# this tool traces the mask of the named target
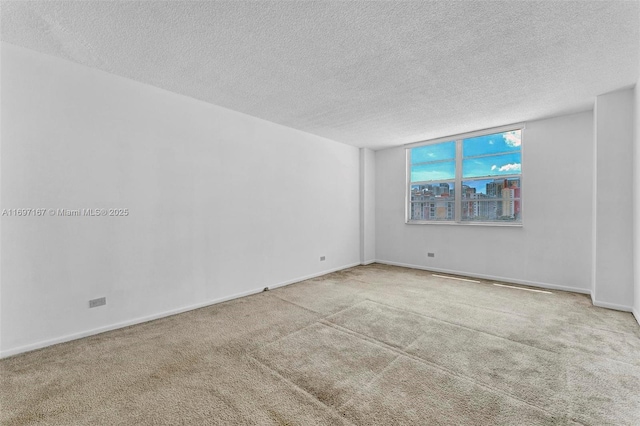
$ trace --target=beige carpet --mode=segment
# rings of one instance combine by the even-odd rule
[[[432,276],[429,272],[373,264],[355,268],[229,302],[13,357],[0,361],[0,424],[5,425],[43,424],[60,425],[175,425],[186,424],[297,425],[530,425],[539,424],[640,425],[640,328],[630,314],[593,307],[587,295],[559,292],[545,294],[495,286],[491,282],[471,283]]]

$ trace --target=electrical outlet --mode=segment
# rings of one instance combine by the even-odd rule
[[[428,253],[428,257],[432,257],[431,258],[435,257],[435,253]]]
[[[106,305],[106,297],[103,297],[95,299],[89,301],[89,308],[92,308],[104,305]]]
[[[320,261],[325,261],[325,256],[321,256],[320,259]]]

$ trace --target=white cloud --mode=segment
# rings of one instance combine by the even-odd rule
[[[496,169],[498,167],[495,165],[494,164],[491,168],[492,171]]]
[[[505,171],[517,171],[517,172],[521,171],[521,164],[519,163],[514,163],[510,164],[507,164],[503,166],[501,166],[498,170],[502,172]],[[493,166],[492,169],[493,171]]]
[[[521,136],[520,131],[512,131],[508,132],[505,132],[503,135],[504,140],[507,145],[513,147],[519,147],[521,144]]]

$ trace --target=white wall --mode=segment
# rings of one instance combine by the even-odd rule
[[[361,221],[360,227],[361,245],[361,264],[369,264],[375,262],[375,162],[375,151],[361,147],[360,152],[360,179]]]
[[[595,201],[595,241],[593,259],[594,271],[591,295],[594,305],[631,311],[633,303],[633,139],[633,89],[625,89],[601,95],[596,98],[594,122],[595,126],[594,142],[595,146],[595,183],[594,187]]]
[[[520,283],[585,292],[589,292],[591,279],[591,195],[593,120],[592,111],[527,123],[523,139],[523,227],[499,227],[464,225],[408,225],[404,223],[405,199],[405,151],[402,147],[376,151],[376,258],[382,262],[504,280]],[[435,258],[427,258],[427,252],[435,252]]]
[[[1,217],[1,356],[194,307],[359,263],[359,153],[358,149],[15,46],[2,43],[2,141],[1,176],[2,208],[129,208],[129,217]],[[108,305],[88,310],[88,300],[106,295]]]
[[[634,231],[633,256],[634,274],[634,306],[633,313],[640,324],[640,76],[634,89],[634,134],[633,157],[633,171],[634,175],[633,184],[633,197],[634,205],[633,209]]]

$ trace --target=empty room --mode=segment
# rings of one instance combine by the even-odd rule
[[[640,425],[640,1],[3,1],[0,10],[0,425]]]

